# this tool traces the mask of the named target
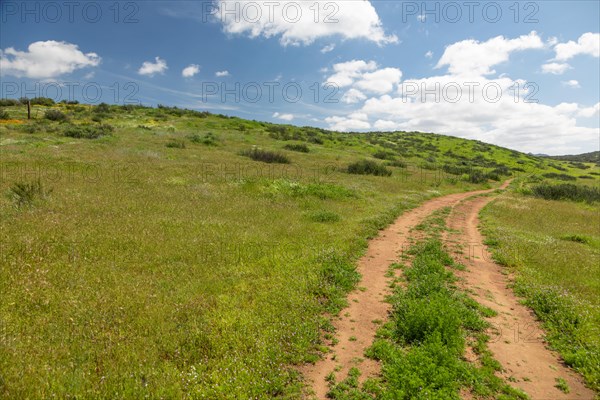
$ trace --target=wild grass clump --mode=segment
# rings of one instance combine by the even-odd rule
[[[591,203],[600,201],[600,188],[595,187],[571,184],[563,184],[553,185],[544,183],[530,187],[533,196],[549,200],[567,200],[581,202]]]
[[[51,192],[51,190],[44,189],[40,179],[30,182],[17,182],[12,185],[9,190],[9,196],[17,207],[32,206],[36,201],[45,199]]]
[[[209,132],[202,136],[199,134],[195,133],[187,136],[188,139],[193,143],[199,144],[203,144],[207,146],[217,146],[218,144],[218,137],[211,132]]]
[[[96,139],[105,136],[110,136],[114,131],[114,126],[106,124],[96,125],[72,125],[68,127],[64,130],[63,135],[67,137],[83,139]]]
[[[561,174],[552,172],[550,173],[546,173],[542,175],[543,177],[551,179],[554,179],[566,181],[575,181],[577,178],[573,176],[566,174]]]
[[[0,108],[0,120],[6,120],[10,119],[8,112],[3,109]]]
[[[309,215],[309,219],[314,222],[326,223],[337,222],[340,220],[340,216],[334,212],[321,210],[323,211],[317,211],[310,214]]]
[[[45,118],[52,121],[57,121],[61,122],[67,120],[67,116],[62,112],[58,110],[50,109],[52,110],[47,110],[44,115]]]
[[[178,139],[172,139],[165,144],[165,146],[168,148],[186,149],[186,144],[184,140]]]
[[[295,181],[291,181],[286,179],[277,179],[277,180],[270,182],[267,188],[267,191],[272,194],[282,194],[294,197],[314,196],[322,200],[340,200],[357,196],[353,191],[342,186],[324,182],[310,183],[307,184]]]
[[[347,168],[347,172],[351,174],[364,175],[385,176],[383,177],[392,176],[392,171],[387,168],[383,165],[373,161],[369,160],[361,160],[350,164]]]
[[[306,144],[288,144],[284,146],[284,149],[297,152],[308,153],[310,152],[310,150]]]
[[[276,152],[254,148],[253,149],[245,150],[239,153],[241,155],[253,159],[251,160],[259,161],[267,163],[271,163],[290,164],[291,160],[284,154]]]

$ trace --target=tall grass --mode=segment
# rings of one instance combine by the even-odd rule
[[[533,195],[537,197],[549,200],[567,200],[591,203],[600,201],[600,188],[598,187],[569,184],[561,184],[555,185],[545,183],[532,186],[531,190]]]

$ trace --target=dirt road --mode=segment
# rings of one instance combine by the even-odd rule
[[[357,268],[363,279],[357,286],[360,290],[356,290],[348,296],[349,306],[340,313],[340,317],[333,322],[336,329],[336,338],[339,342],[327,356],[313,365],[306,365],[301,371],[318,399],[325,399],[328,391],[328,384],[325,378],[331,373],[335,373],[336,379],[344,379],[352,367],[357,367],[361,372],[361,381],[378,374],[380,370],[378,362],[364,357],[364,351],[371,346],[380,322],[387,319],[390,305],[383,300],[389,292],[388,284],[390,279],[385,275],[391,263],[399,261],[399,253],[409,245],[409,230],[433,212],[442,208],[455,205],[462,200],[474,195],[490,192],[491,190],[469,192],[453,194],[429,200],[420,206],[404,213],[391,225],[380,232],[378,236],[370,242],[366,254],[359,260]]]
[[[483,244],[483,238],[478,228],[479,222],[478,215],[480,211],[492,198],[488,197],[478,197],[462,202],[454,208],[448,220],[448,226],[451,230],[446,242],[451,251],[453,242],[461,247],[462,251],[454,256],[457,260],[467,266],[467,271],[457,273],[463,280],[464,287],[469,289],[479,303],[496,311],[498,315],[487,320],[494,326],[489,333],[492,339],[489,344],[490,349],[504,369],[502,375],[511,385],[523,389],[533,400],[540,399],[594,399],[594,393],[585,387],[581,377],[563,364],[558,354],[548,349],[539,323],[530,309],[522,305],[509,287],[509,279],[502,271],[501,267],[493,262],[489,253]],[[563,378],[571,389],[567,395],[555,387],[557,378]]]
[[[469,256],[469,252],[459,257],[468,257],[460,261],[471,267],[461,275],[467,287],[474,288],[478,294],[477,301],[499,312],[490,322],[502,330],[501,337],[489,344],[490,348],[505,369],[504,378],[518,379],[514,385],[523,389],[534,399],[593,399],[593,393],[583,385],[581,378],[563,365],[557,355],[546,348],[539,335],[533,340],[531,332],[541,333],[531,312],[520,304],[507,286],[506,277],[500,273],[500,267],[489,261],[490,257],[481,246],[482,239],[477,227],[479,210],[492,198],[486,197],[468,198],[481,194],[492,192],[494,189],[448,195],[430,200],[420,206],[405,213],[370,242],[366,254],[359,260],[357,268],[362,277],[357,289],[348,295],[349,306],[341,312],[339,318],[333,321],[338,342],[326,356],[313,365],[305,365],[301,370],[312,392],[307,397],[325,399],[329,388],[326,378],[332,372],[338,381],[346,378],[350,369],[356,366],[361,372],[361,382],[380,373],[380,365],[375,361],[364,357],[364,352],[372,344],[381,322],[387,320],[391,305],[383,301],[390,292],[387,272],[390,264],[399,261],[400,252],[411,244],[409,231],[435,211],[445,207],[453,207],[449,222],[450,228],[458,230],[448,238],[449,242],[479,250],[480,258]],[[567,396],[555,387],[557,376],[567,380],[572,392]],[[514,339],[515,326],[517,332],[521,332],[521,340],[510,340],[505,336],[510,333]],[[506,188],[510,182],[506,182],[500,189]]]

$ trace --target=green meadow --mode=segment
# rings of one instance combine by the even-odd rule
[[[317,360],[322,354],[321,332],[333,329],[329,320],[346,304],[346,295],[360,280],[354,264],[378,230],[426,199],[450,193],[494,187],[507,179],[517,178],[511,192],[485,210],[486,224],[507,264],[519,271],[518,289],[522,291],[559,290],[574,302],[571,310],[585,321],[574,332],[598,358],[598,259],[600,240],[595,196],[600,176],[598,165],[540,158],[476,141],[420,132],[338,133],[316,128],[279,125],[169,107],[56,104],[40,101],[33,107],[30,121],[22,105],[5,101],[0,116],[0,251],[0,394],[7,398],[73,397],[78,398],[300,398],[303,384],[296,366]],[[582,200],[546,200],[535,197],[534,185],[564,183],[591,189]],[[553,251],[537,251],[523,257],[524,246],[552,246]],[[597,385],[597,368],[581,366],[581,370]],[[576,361],[586,358],[570,347]],[[419,297],[401,300],[419,303]],[[557,333],[557,348],[564,343]],[[551,173],[573,177],[560,179]],[[427,249],[436,254],[435,243]]]

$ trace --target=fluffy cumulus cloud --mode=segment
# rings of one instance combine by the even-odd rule
[[[542,72],[556,75],[560,75],[567,71],[567,70],[571,68],[570,64],[565,63],[561,63],[551,62],[543,65],[542,66]]]
[[[200,72],[200,66],[196,64],[191,64],[182,70],[182,76],[187,78],[192,77]]]
[[[84,53],[80,50],[77,45],[61,41],[48,40],[31,43],[28,47],[27,51],[19,51],[11,47],[5,49],[0,51],[0,72],[4,75],[10,75],[18,77],[25,77],[35,79],[49,79],[72,73],[76,70],[88,67],[94,67],[100,64],[101,58],[94,52]]]
[[[560,61],[566,61],[576,56],[576,55],[585,54],[590,55],[597,58],[600,57],[600,34],[588,32],[580,36],[577,42],[571,41],[564,43],[557,43],[554,48],[556,55],[555,60]]]
[[[317,2],[301,1],[287,1],[217,0],[215,4],[216,8],[214,15],[223,25],[225,32],[232,34],[246,34],[253,38],[261,36],[268,38],[279,37],[281,45],[308,45],[318,39],[336,36],[342,39],[363,39],[375,42],[379,45],[398,42],[398,38],[394,35],[385,34],[380,18],[370,1],[321,1]]]
[[[447,66],[450,74],[458,75],[484,76],[494,74],[493,66],[508,61],[511,53],[517,51],[521,51],[531,49],[540,49],[544,48],[544,44],[542,40],[534,30],[530,34],[521,36],[513,39],[508,39],[503,36],[498,36],[490,39],[484,42],[480,42],[475,40],[466,40],[455,43],[446,48],[436,67],[439,68]]]
[[[541,39],[534,33],[512,39],[500,37],[484,42],[460,42],[447,47],[437,65],[449,65],[448,74],[401,81],[402,73],[394,68],[382,68],[372,61],[357,60],[336,64],[328,70],[333,72],[326,80],[341,82],[342,102],[347,110],[324,118],[330,129],[342,131],[357,131],[374,129],[383,131],[398,130],[434,132],[484,141],[524,151],[553,153],[577,153],[589,149],[590,144],[597,143],[600,132],[598,127],[586,127],[586,119],[597,117],[600,105],[586,106],[574,103],[564,103],[553,106],[538,103],[536,88],[521,79],[513,79],[503,74],[496,77],[489,76],[494,66],[507,60],[511,52],[528,48],[534,50],[543,46]],[[503,54],[486,60],[487,45],[490,41],[496,43]],[[467,52],[464,62],[453,56],[459,47]],[[579,82],[572,80],[562,84],[569,87],[579,87]]]
[[[292,114],[290,114],[275,112],[272,117],[275,118],[286,121],[291,121],[294,119],[294,115]]]
[[[168,68],[166,61],[159,57],[155,57],[155,62],[146,61],[142,65],[138,70],[138,74],[151,77],[157,74],[163,74]]]

